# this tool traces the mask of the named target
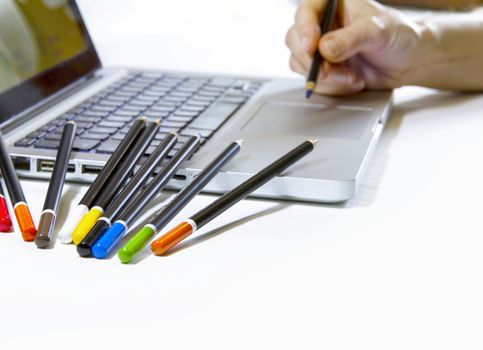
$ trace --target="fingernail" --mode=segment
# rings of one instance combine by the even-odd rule
[[[305,52],[309,53],[308,40],[308,39],[305,35],[302,39],[302,46],[305,51]]]
[[[334,38],[330,38],[325,41],[324,40],[324,44],[328,50],[333,56],[337,57],[343,54],[343,47],[339,39]]]
[[[353,78],[351,74],[335,73],[333,73],[329,75],[329,79],[335,82],[345,84],[350,84],[353,82]]]

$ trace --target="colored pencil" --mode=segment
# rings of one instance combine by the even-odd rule
[[[12,223],[9,212],[7,203],[4,195],[3,188],[2,184],[0,182],[0,232],[11,232],[12,230]]]
[[[0,169],[7,187],[8,192],[21,233],[24,240],[30,242],[34,240],[37,231],[29,210],[26,200],[19,181],[13,164],[4,141],[3,136],[0,131]]]
[[[110,203],[102,217],[99,218],[94,226],[84,238],[77,246],[77,251],[82,257],[90,256],[92,247],[103,234],[110,228],[112,220],[124,209],[129,202],[148,180],[154,171],[160,164],[176,143],[178,134],[173,132],[168,134],[152,153],[150,157],[146,159],[142,165],[127,184]]]
[[[200,137],[192,136],[186,142],[183,146],[160,171],[147,186],[142,192],[138,194],[116,219],[114,223],[92,248],[92,255],[97,259],[105,258],[112,250],[133,222],[146,206],[167,184],[185,160],[190,158],[193,153],[199,148]]]
[[[241,148],[242,140],[233,142],[224,150],[208,165],[182,190],[178,194],[167,206],[163,207],[161,211],[146,225],[131,238],[124,247],[118,251],[118,256],[122,263],[128,263],[132,260],[133,256],[146,246],[148,242],[170,222],[206,185],[218,174],[222,167],[232,160]]]
[[[56,157],[55,164],[50,181],[42,213],[40,218],[38,230],[35,240],[35,242],[38,248],[47,248],[50,244],[55,224],[58,207],[67,172],[68,166],[76,131],[76,124],[72,121],[70,121],[65,124],[59,145]]]
[[[151,244],[151,249],[154,254],[158,255],[162,255],[197,230],[212,220],[259,188],[278,175],[312,151],[316,145],[316,140],[307,140],[294,149],[271,164],[238,186],[221,197],[211,204],[172,229]]]
[[[103,168],[78,204],[73,213],[69,216],[65,225],[64,225],[59,233],[58,237],[61,242],[67,244],[72,242],[72,233],[76,226],[83,216],[87,213],[102,189],[108,181],[122,159],[132,146],[137,138],[146,127],[146,117],[140,117],[133,124],[126,136],[118,146],[112,155],[111,155]]]
[[[315,89],[319,72],[320,67],[323,62],[323,59],[319,52],[318,47],[314,54],[312,62],[310,68],[307,80],[305,92],[306,98],[310,98],[313,93]],[[335,16],[338,5],[338,0],[328,0],[327,3],[326,8],[320,22],[321,36],[325,35],[332,29]]]
[[[123,186],[131,174],[139,160],[145,153],[145,152],[158,132],[160,119],[148,124],[146,128],[139,137],[125,156],[112,174],[108,182],[101,190],[89,212],[83,216],[72,233],[72,240],[74,244],[78,245],[93,227],[98,219],[102,216],[105,208],[118,191],[122,189]]]

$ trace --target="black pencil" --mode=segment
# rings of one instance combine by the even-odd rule
[[[38,248],[46,248],[50,244],[54,228],[59,203],[68,167],[71,151],[75,136],[76,124],[72,121],[70,121],[65,124],[59,145],[56,157],[55,164],[52,174],[39,223],[38,231],[35,240],[35,242]]]
[[[141,117],[136,120],[124,138],[110,157],[103,168],[82,198],[73,213],[69,217],[66,224],[64,225],[59,233],[58,237],[62,243],[71,243],[73,231],[84,214],[86,214],[103,188],[122,159],[132,146],[137,138],[146,127],[146,117]]]
[[[155,255],[162,255],[194,232],[209,222],[265,184],[273,178],[281,173],[313,150],[317,140],[307,140],[294,149],[247,180],[215,201],[211,204],[172,229],[151,244],[151,249]]]
[[[116,196],[111,202],[104,212],[103,216],[98,219],[94,226],[84,238],[77,246],[77,250],[80,256],[90,256],[92,247],[97,241],[111,226],[112,221],[126,206],[133,197],[145,184],[152,175],[154,171],[160,164],[176,143],[177,138],[177,134],[173,132],[168,134],[153,152],[149,158],[148,157],[126,185]]]
[[[310,97],[315,89],[319,72],[319,68],[323,62],[323,59],[319,52],[318,47],[314,54],[312,62],[310,68],[307,80],[305,92],[306,98],[310,98]],[[328,33],[332,29],[335,16],[338,5],[338,0],[328,0],[325,10],[320,23],[321,35],[322,36]]]
[[[24,241],[33,241],[37,232],[24,195],[13,164],[4,141],[2,133],[0,131],[0,167],[14,211]]]
[[[119,259],[124,263],[130,262],[135,254],[145,247],[147,243],[171,221],[211,180],[216,176],[223,166],[233,159],[236,154],[240,151],[242,140],[233,142],[224,150],[193,179],[184,189],[180,191],[174,199],[164,207],[154,218],[131,238],[118,252]]]
[[[124,234],[132,223],[138,216],[150,201],[166,186],[168,182],[175,174],[184,161],[190,158],[193,153],[199,148],[200,137],[191,136],[181,148],[160,171],[146,187],[146,188],[135,197],[116,219],[111,227],[98,241],[92,248],[92,255],[97,258],[105,258]]]
[[[148,125],[119,164],[106,184],[101,190],[89,212],[84,215],[75,228],[72,233],[72,240],[75,245],[79,244],[93,227],[98,219],[102,216],[105,208],[118,191],[119,191],[128,179],[137,163],[144,154],[146,150],[158,132],[159,128],[159,120],[148,124]]]

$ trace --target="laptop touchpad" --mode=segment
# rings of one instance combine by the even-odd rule
[[[278,101],[269,101],[264,104],[241,129],[245,132],[254,133],[260,133],[291,134],[296,135],[351,139],[359,139],[363,134],[370,121],[373,110],[368,108],[348,106],[328,106],[320,104],[301,103]]]

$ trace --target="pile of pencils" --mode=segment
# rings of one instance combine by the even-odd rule
[[[192,135],[171,157],[167,157],[177,142],[178,136],[175,132],[168,134],[149,157],[143,157],[159,129],[159,119],[151,122],[142,117],[137,119],[78,204],[76,208],[58,234],[58,239],[65,244],[75,243],[79,256],[101,259],[108,257],[117,249],[117,254],[121,262],[128,263],[161,232],[178,213],[237,155],[242,145],[242,140],[234,140],[218,155],[139,231],[123,246],[119,248],[119,243],[146,207],[165,187],[185,161],[191,158],[200,146],[200,135]],[[0,133],[0,168],[23,239],[29,242],[34,241],[38,248],[48,248],[53,240],[55,222],[77,126],[71,120],[64,128],[38,228],[36,228],[2,136]],[[162,255],[200,228],[278,175],[314,149],[317,140],[307,140],[241,184],[225,194],[208,206],[173,228],[151,243],[151,250],[156,255]],[[0,232],[11,232],[12,225],[7,204],[0,185]]]

